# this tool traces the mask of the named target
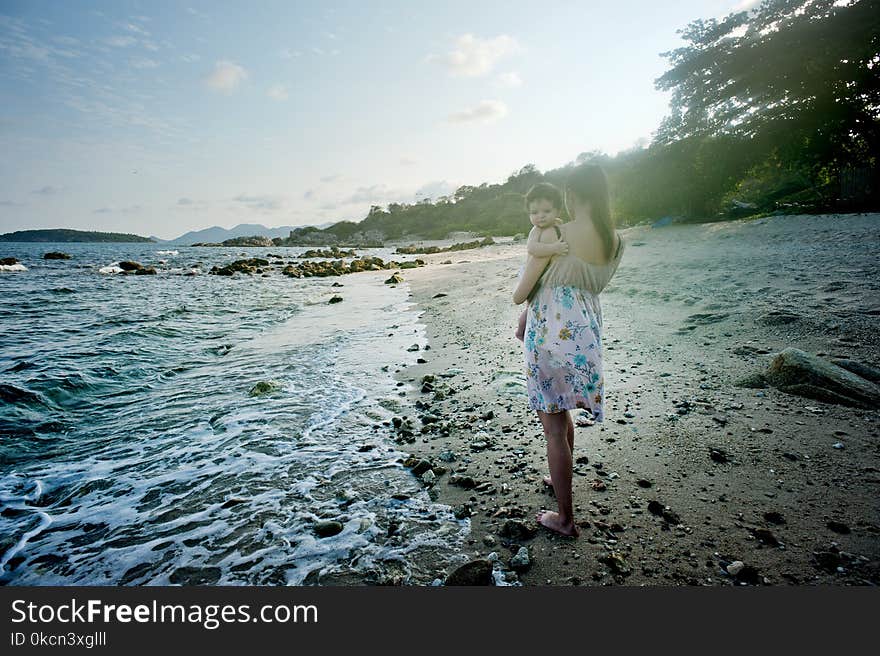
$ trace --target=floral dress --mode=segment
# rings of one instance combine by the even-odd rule
[[[527,390],[530,409],[551,413],[578,408],[589,410],[597,422],[604,422],[604,402],[605,396],[602,351],[603,318],[599,294],[613,276],[624,250],[622,238],[613,259],[604,265],[595,265],[584,261],[571,254],[554,257],[537,284],[528,304],[524,348]]]

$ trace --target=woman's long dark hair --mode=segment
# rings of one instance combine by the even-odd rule
[[[604,170],[597,164],[586,163],[576,166],[566,180],[566,192],[573,194],[580,203],[589,203],[591,210],[591,217],[594,225],[602,241],[608,260],[613,256],[615,226],[610,211],[610,200],[607,180]]]

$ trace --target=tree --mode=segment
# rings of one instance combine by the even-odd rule
[[[669,144],[688,137],[730,135],[756,140],[767,153],[778,148],[784,159],[809,166],[815,171],[833,161],[838,165],[874,157],[880,148],[880,5],[880,0],[855,0],[844,6],[833,0],[765,0],[754,11],[733,13],[721,20],[696,20],[679,32],[690,45],[663,54],[673,67],[654,82],[658,90],[672,90],[671,112],[655,134],[655,144]]]

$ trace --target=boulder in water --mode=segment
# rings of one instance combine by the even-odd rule
[[[343,528],[343,524],[338,521],[330,520],[328,521],[319,521],[313,526],[313,530],[316,535],[321,538],[330,537],[342,532]]]
[[[249,391],[249,396],[261,396],[279,391],[281,388],[280,384],[274,381],[260,381],[253,386]]]
[[[18,259],[14,257],[8,257],[0,259],[0,271],[27,271],[27,269],[24,265],[20,263]]]
[[[66,253],[60,252],[48,252],[43,255],[43,259],[49,260],[50,259],[71,259],[72,256]]]

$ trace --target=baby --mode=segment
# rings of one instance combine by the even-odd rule
[[[526,196],[526,207],[533,227],[528,235],[527,244],[528,258],[544,258],[559,254],[568,254],[568,244],[560,239],[553,243],[541,243],[541,236],[544,230],[553,229],[559,234],[557,226],[562,223],[559,214],[562,208],[562,195],[559,189],[550,183],[543,182],[535,185],[529,190]],[[527,308],[521,314],[515,335],[520,340],[524,340],[527,312]]]

